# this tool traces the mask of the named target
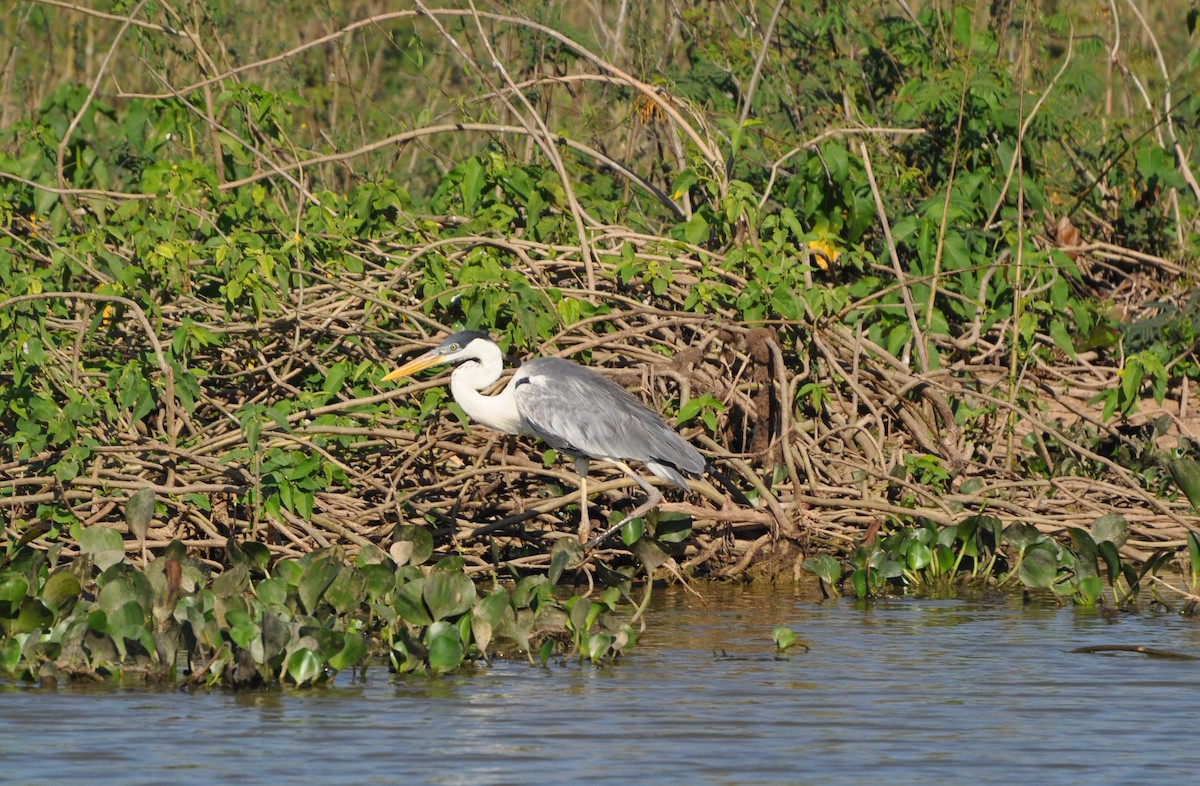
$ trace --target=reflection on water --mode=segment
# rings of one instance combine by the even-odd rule
[[[1070,653],[1071,648],[1092,645],[1135,644],[1200,654],[1200,623],[1169,615],[1102,615],[1073,607],[1024,607],[1011,598],[976,601],[895,600],[862,607],[849,600],[820,601],[777,588],[705,588],[706,607],[681,590],[662,592],[651,617],[652,633],[618,666],[600,669],[573,664],[540,669],[515,661],[444,678],[392,677],[382,667],[369,669],[365,680],[340,676],[335,685],[321,690],[181,693],[140,689],[0,688],[0,780],[24,783],[77,780],[137,783],[291,780],[295,782],[495,784],[540,782],[713,783],[1049,783],[1192,782],[1200,764],[1192,720],[1200,682],[1200,662]],[[780,623],[793,627],[812,650],[775,660],[769,629]]]

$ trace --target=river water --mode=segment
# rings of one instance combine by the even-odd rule
[[[875,784],[988,783],[1093,784],[1194,782],[1200,769],[1200,661],[1073,653],[1074,648],[1097,645],[1139,645],[1200,655],[1200,622],[1169,614],[1115,614],[1002,598],[971,600],[824,601],[781,588],[707,587],[703,603],[678,588],[661,591],[650,612],[650,631],[621,663],[602,668],[572,663],[541,668],[507,661],[445,677],[392,676],[381,666],[368,668],[364,679],[341,674],[332,686],[305,691],[195,692],[65,686],[50,691],[10,684],[0,687],[0,783],[88,782],[132,784],[232,782],[502,784],[555,783]],[[812,648],[777,659],[769,631],[787,624]]]

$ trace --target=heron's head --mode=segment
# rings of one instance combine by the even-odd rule
[[[432,366],[457,363],[470,359],[477,359],[481,357],[483,345],[494,345],[486,333],[480,331],[466,330],[451,334],[436,347],[406,363],[384,376],[381,381],[393,381],[416,373]]]

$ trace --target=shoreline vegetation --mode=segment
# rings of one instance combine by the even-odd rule
[[[1198,185],[1197,13],[1185,2],[1039,2],[991,4],[833,0],[805,10],[780,2],[394,4],[367,0],[334,10],[284,1],[264,20],[235,2],[85,4],[18,0],[0,20],[0,295],[3,442],[0,446],[0,675],[35,680],[122,672],[195,685],[313,684],[382,653],[396,671],[442,672],[497,654],[609,661],[636,643],[654,581],[817,580],[828,595],[950,594],[965,586],[1055,593],[1064,603],[1193,611],[1200,596]],[[702,478],[589,554],[575,540],[580,501],[574,468],[543,445],[468,424],[440,377],[381,384],[387,370],[456,328],[485,329],[517,363],[536,354],[571,357],[631,389],[712,459],[751,504]],[[597,470],[589,482],[593,519],[617,522],[642,494],[630,478]]]

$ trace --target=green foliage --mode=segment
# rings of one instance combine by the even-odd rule
[[[257,543],[228,544],[229,566],[215,575],[176,541],[141,571],[126,562],[120,534],[103,526],[84,529],[78,537],[87,559],[60,566],[43,553],[24,547],[12,553],[0,571],[0,675],[35,680],[48,664],[58,673],[98,675],[139,674],[151,681],[203,685],[252,686],[284,682],[301,686],[323,683],[340,671],[363,665],[370,656],[386,655],[396,672],[452,672],[465,662],[508,653],[531,655],[541,639],[557,648],[559,631],[568,630],[571,648],[592,662],[613,659],[636,642],[636,633],[623,618],[618,586],[601,593],[599,602],[578,595],[561,602],[544,576],[529,576],[510,588],[498,586],[483,594],[463,571],[461,558],[444,558],[427,573],[411,565],[398,565],[375,547],[362,549],[356,562],[347,563],[340,549],[319,549],[297,560],[270,561],[267,548]]]

